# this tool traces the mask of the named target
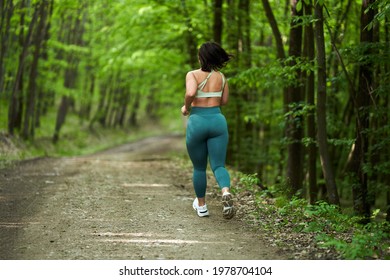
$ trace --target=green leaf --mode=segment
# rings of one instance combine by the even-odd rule
[[[302,2],[303,1],[299,1],[296,6],[296,11],[298,12],[302,10],[302,5],[303,7]]]

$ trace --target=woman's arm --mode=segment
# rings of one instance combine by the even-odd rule
[[[191,107],[191,105],[195,98],[197,90],[197,82],[193,73],[192,72],[188,72],[186,76],[186,91],[185,96],[184,105],[181,110],[183,115],[188,115]]]
[[[226,80],[223,91],[221,99],[221,106],[226,105],[228,103],[229,97],[229,92],[228,81]]]

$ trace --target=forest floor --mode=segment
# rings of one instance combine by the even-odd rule
[[[19,162],[0,171],[0,259],[42,260],[83,259],[99,260],[104,259],[150,260],[169,259],[252,259],[294,259],[294,253],[283,250],[267,238],[262,230],[246,222],[244,208],[237,206],[237,216],[229,221],[222,218],[220,196],[212,177],[210,175],[207,198],[210,214],[209,218],[199,218],[191,206],[194,196],[191,180],[191,168],[183,163],[185,156],[184,137],[171,135],[148,138],[87,156],[56,158],[43,158]]]

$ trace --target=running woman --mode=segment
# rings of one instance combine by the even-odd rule
[[[223,74],[219,71],[228,63],[232,56],[225,51],[219,44],[212,42],[206,42],[199,47],[198,57],[201,68],[188,72],[186,76],[186,91],[184,104],[180,110],[185,117],[189,115],[186,132],[186,144],[188,153],[193,165],[193,184],[196,196],[193,202],[193,207],[196,211],[199,217],[206,217],[210,215],[206,203],[206,193],[207,181],[206,174],[207,162],[209,158],[211,168],[222,193],[222,213],[224,218],[231,219],[235,213],[232,196],[230,192],[230,178],[229,173],[225,167],[226,154],[229,137],[227,123],[225,118],[221,111],[220,107],[228,103],[229,93],[228,83]]]

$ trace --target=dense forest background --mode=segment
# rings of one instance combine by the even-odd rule
[[[49,139],[57,146],[70,130],[81,130],[93,133],[105,128],[120,130],[137,128],[148,123],[157,123],[169,130],[184,131],[180,111],[184,98],[186,72],[198,67],[197,50],[201,43],[211,40],[219,43],[235,57],[224,71],[229,80],[231,96],[229,104],[223,110],[228,120],[230,132],[228,164],[247,174],[253,174],[259,187],[289,197],[305,198],[311,203],[321,200],[353,210],[355,214],[368,218],[376,208],[390,220],[390,137],[389,133],[390,53],[390,1],[385,0],[149,0],[0,0],[0,131],[27,142]]]

